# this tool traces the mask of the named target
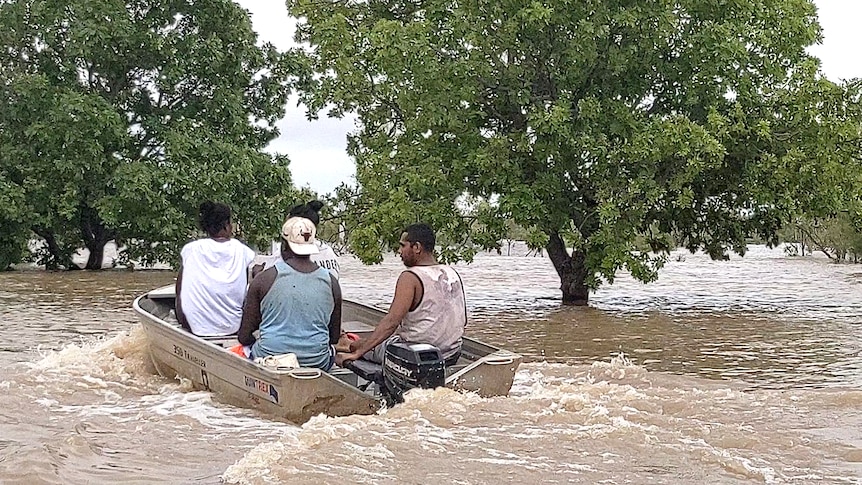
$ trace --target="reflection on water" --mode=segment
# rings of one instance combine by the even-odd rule
[[[714,263],[704,256],[681,253],[672,257],[657,283],[644,285],[624,275],[594,294],[589,308],[560,308],[557,276],[546,258],[479,255],[473,265],[457,265],[465,282],[470,312],[469,335],[527,356],[510,397],[487,399],[441,390],[412,393],[406,404],[373,416],[319,417],[299,428],[226,404],[181,382],[153,375],[143,335],[130,308],[132,298],[152,288],[173,282],[174,274],[167,271],[47,272],[0,273],[0,449],[0,483],[168,482],[293,483],[426,483],[540,482],[545,483],[862,483],[862,293],[859,266],[834,265],[817,258],[788,258],[780,251],[755,246],[746,258]],[[402,265],[392,256],[379,266],[365,267],[351,258],[342,258],[342,286],[346,297],[386,308]]]

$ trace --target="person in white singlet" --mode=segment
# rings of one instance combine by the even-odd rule
[[[438,348],[447,365],[453,365],[459,359],[463,335],[467,320],[465,296],[462,280],[456,271],[449,266],[437,263],[433,253],[436,241],[435,233],[427,224],[415,224],[407,227],[401,236],[399,254],[407,269],[402,272],[397,281],[394,297],[388,312],[380,321],[371,335],[349,345],[350,352],[339,352],[336,356],[336,363],[342,367],[344,363],[362,358],[381,364],[387,344],[397,341],[429,344]]]
[[[310,256],[311,261],[317,264],[318,266],[328,270],[335,278],[339,278],[339,273],[340,269],[336,253],[327,243],[318,239],[314,239],[318,252]],[[301,217],[310,220],[315,226],[319,226],[320,220],[319,212],[323,206],[322,202],[314,200],[304,204],[294,206],[289,212],[287,217]],[[252,271],[252,278],[262,271],[272,267],[279,261],[283,261],[280,249],[270,256],[260,257],[256,258],[256,263]]]
[[[208,236],[185,245],[181,251],[182,262],[175,285],[177,318],[182,327],[198,336],[222,336],[235,334],[239,328],[246,291],[248,266],[253,262],[255,255],[252,249],[232,237],[231,208],[225,204],[208,201],[200,206],[199,223]]]

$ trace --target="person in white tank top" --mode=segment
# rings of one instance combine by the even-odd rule
[[[350,344],[350,352],[337,353],[335,361],[339,365],[362,358],[375,362],[382,363],[386,345],[395,341],[430,344],[438,348],[449,366],[459,358],[463,334],[467,322],[465,295],[462,280],[456,271],[449,266],[437,263],[433,253],[436,241],[435,233],[427,224],[415,224],[407,227],[401,236],[399,254],[407,269],[401,273],[397,281],[394,297],[388,312],[380,321],[370,336]]]
[[[254,259],[254,251],[239,241],[232,238],[231,208],[225,204],[206,201],[200,207],[199,224],[209,236],[184,245],[181,252],[182,261],[175,285],[177,318],[182,327],[198,336],[222,336],[235,334],[239,328],[246,291],[247,269]]]

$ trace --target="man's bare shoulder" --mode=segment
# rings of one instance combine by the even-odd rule
[[[414,268],[407,268],[402,271],[399,276],[399,280],[406,278],[418,281],[419,279],[419,275],[412,269]]]
[[[249,286],[248,292],[251,294],[253,292],[260,292],[261,295],[265,294],[271,287],[274,282],[277,275],[277,269],[274,267],[270,267],[256,275],[252,280]]]

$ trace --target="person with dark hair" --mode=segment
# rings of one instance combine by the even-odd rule
[[[434,255],[436,240],[433,229],[426,224],[415,224],[407,227],[401,235],[399,253],[402,261],[407,268],[400,275],[397,281],[393,300],[387,313],[368,337],[349,344],[350,352],[338,353],[335,360],[338,364],[363,358],[378,363],[382,363],[386,345],[396,341],[430,344],[438,348],[447,365],[453,365],[460,356],[462,339],[467,320],[465,296],[462,281],[458,273],[448,265],[438,264]]]
[[[311,255],[310,259],[319,266],[327,270],[338,279],[340,275],[339,272],[340,268],[338,262],[337,256],[331,247],[324,241],[316,238],[316,244],[318,249],[317,253]],[[323,203],[317,200],[313,200],[303,204],[297,205],[290,209],[287,217],[301,217],[309,220],[317,227],[320,222],[320,218],[319,211],[323,208]],[[252,277],[258,274],[262,271],[274,266],[276,262],[282,260],[280,251],[271,256],[257,259],[258,264],[252,269]]]
[[[301,217],[291,217],[285,223],[282,230],[281,258],[270,268],[257,275],[251,282],[243,309],[241,325],[238,334],[239,343],[250,348],[249,358],[254,359],[291,353],[296,355],[298,363],[304,367],[315,367],[327,371],[334,365],[335,345],[341,337],[341,311],[342,303],[341,290],[336,277],[310,260],[310,256],[319,251],[315,241],[316,228],[311,220]],[[255,330],[260,330],[259,339],[254,336]]]
[[[222,336],[235,334],[239,328],[247,281],[247,269],[254,259],[255,251],[232,237],[231,208],[226,204],[207,201],[200,205],[199,226],[208,236],[186,244],[181,251],[182,261],[175,285],[177,318],[182,327],[196,335],[205,336]]]
[[[300,217],[308,219],[316,226],[319,225],[320,220],[319,211],[323,208],[323,203],[317,200],[313,200],[306,203],[295,206],[288,212],[288,217]]]

